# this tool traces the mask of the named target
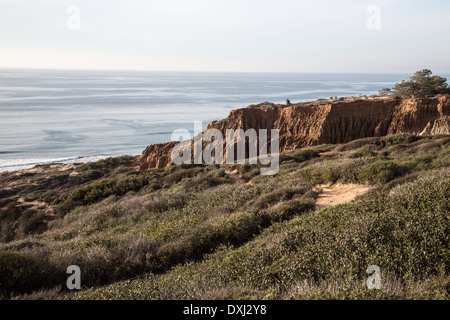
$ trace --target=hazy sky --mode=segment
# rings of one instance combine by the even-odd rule
[[[430,68],[435,73],[450,73],[450,0],[373,0],[369,1],[353,0],[342,1],[334,0],[164,0],[0,0],[0,67],[83,69],[236,71],[313,72],[400,72],[410,73],[423,68]],[[380,9],[379,20],[376,11],[366,12],[372,4]],[[380,29],[369,29],[367,23],[369,18],[373,27],[379,21]],[[74,11],[67,12],[70,6],[76,6]],[[78,7],[80,20],[75,12]]]

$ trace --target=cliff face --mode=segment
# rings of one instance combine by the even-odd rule
[[[166,142],[168,143],[150,145],[144,150],[139,160],[140,165],[139,166],[139,170],[146,170],[152,168],[163,168],[171,165],[171,151],[173,147],[178,143],[176,142]]]
[[[450,134],[450,95],[427,98],[408,99],[402,100],[379,98],[354,98],[334,100],[320,100],[313,102],[293,104],[286,106],[266,103],[241,109],[232,110],[226,119],[212,122],[208,125],[208,129],[215,128],[225,133],[227,129],[278,129],[280,133],[280,152],[287,150],[313,145],[344,143],[355,139],[405,133],[422,135],[445,134]],[[150,145],[144,150],[140,158],[140,169],[144,170],[154,167],[162,168],[171,164],[171,151],[177,142],[169,142],[164,144]]]

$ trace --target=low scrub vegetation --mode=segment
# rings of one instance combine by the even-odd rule
[[[33,299],[253,299],[379,299],[448,299],[450,286],[448,249],[450,172],[450,136],[418,137],[410,134],[387,137],[362,139],[345,144],[319,146],[282,153],[279,173],[273,176],[261,176],[257,167],[249,165],[204,166],[198,165],[184,165],[138,172],[133,169],[135,158],[129,157],[76,166],[64,176],[74,179],[51,194],[34,190],[33,201],[43,201],[45,206],[28,206],[26,210],[13,194],[1,199],[0,224],[3,233],[0,239],[0,296],[4,298]],[[373,184],[373,191],[350,203],[316,211],[315,201],[323,184],[338,183]],[[75,294],[65,289],[66,270],[69,265],[79,265],[82,271],[82,290]],[[380,266],[382,274],[382,290],[368,291],[365,285],[366,268],[372,264]],[[50,174],[47,181],[55,181]]]

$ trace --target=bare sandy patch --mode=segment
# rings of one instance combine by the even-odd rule
[[[38,211],[43,210],[50,214],[53,214],[53,208],[47,203],[43,201],[36,200],[32,201],[26,200],[22,197],[18,198],[17,201],[18,205],[27,206]]]
[[[344,184],[338,183],[331,185],[332,184],[321,185],[318,187],[321,191],[316,201],[316,208],[319,210],[323,208],[345,203],[349,203],[359,196],[365,194],[374,188],[374,186],[358,184]]]
[[[344,155],[345,153],[346,152],[342,152],[333,150],[331,151],[323,152],[319,153],[320,156],[333,155]]]

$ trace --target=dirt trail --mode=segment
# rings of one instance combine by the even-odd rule
[[[374,188],[374,186],[363,185],[359,184],[343,184],[340,183],[331,185],[330,184],[318,186],[322,191],[319,195],[316,202],[316,208],[319,210],[328,207],[353,201],[357,196],[362,195],[368,192]]]

